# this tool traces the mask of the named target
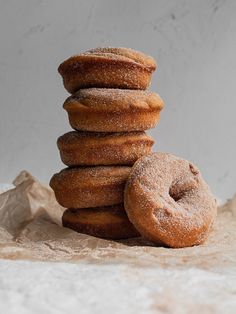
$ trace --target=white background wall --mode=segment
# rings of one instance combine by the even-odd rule
[[[167,105],[162,113],[160,124],[151,132],[156,141],[156,150],[171,152],[191,160],[197,164],[216,195],[222,199],[229,197],[236,191],[236,125],[235,121],[236,109],[235,97],[236,81],[236,0],[128,0],[92,0],[88,1],[69,0],[65,1],[21,0],[0,0],[0,182],[10,182],[22,169],[26,169],[41,180],[47,182],[53,173],[63,167],[60,161],[56,145],[57,137],[70,129],[62,104],[67,95],[57,71],[58,64],[71,55],[96,46],[124,46],[144,51],[157,59],[158,65],[151,88],[159,93]]]

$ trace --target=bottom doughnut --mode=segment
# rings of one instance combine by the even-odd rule
[[[128,219],[126,212],[125,212],[123,204],[117,204],[119,205],[108,206],[93,208],[74,209],[72,208],[68,209],[63,213],[62,222],[63,226],[74,230],[80,233],[83,233],[91,236],[114,240],[131,238],[141,236]]]

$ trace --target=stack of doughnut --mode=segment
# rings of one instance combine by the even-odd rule
[[[152,74],[156,68],[156,61],[151,57],[128,48],[114,48],[108,47],[92,49],[86,52],[69,58],[60,65],[58,70],[63,79],[64,87],[72,95],[65,100],[63,107],[67,111],[70,125],[74,130],[59,137],[57,142],[62,162],[68,167],[52,176],[50,183],[59,204],[65,208],[62,219],[63,226],[88,235],[114,240],[142,236],[154,243],[176,248],[200,244],[207,238],[216,214],[216,203],[198,169],[187,161],[166,153],[152,153],[153,139],[145,131],[155,127],[159,120],[160,112],[164,105],[159,95],[147,90],[150,83]]]
[[[62,220],[64,226],[89,235],[110,239],[121,239],[139,236],[139,233],[129,220],[124,207],[124,188],[133,164],[141,157],[150,154],[154,141],[145,131],[155,126],[159,120],[160,112],[163,107],[163,102],[158,94],[146,90],[150,83],[152,74],[156,67],[155,59],[140,52],[125,48],[97,48],[72,57],[65,61],[59,66],[58,70],[62,77],[66,90],[73,95],[66,99],[63,106],[68,114],[70,125],[74,130],[59,137],[57,142],[62,162],[68,167],[51,177],[50,184],[54,191],[57,201],[66,208]]]

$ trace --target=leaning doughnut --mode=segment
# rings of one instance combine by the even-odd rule
[[[90,89],[82,89],[73,95],[67,98],[63,106],[68,113],[70,123],[73,129],[84,131],[107,132],[140,131],[149,129],[155,127],[155,126],[159,120],[160,114],[164,104],[159,95],[153,92],[147,91],[114,89],[92,88]]]
[[[62,161],[68,166],[111,165],[133,165],[135,161],[141,157],[150,153],[151,152],[151,148],[154,143],[153,139],[144,132],[101,133],[72,131],[60,136],[57,141],[58,148],[59,148]]]
[[[166,153],[153,153],[138,160],[133,167],[128,180],[126,184],[124,202],[126,211],[130,220],[139,232],[146,238],[155,243],[162,243],[167,246],[175,248],[191,246],[201,244],[207,237],[211,228],[216,215],[216,202],[198,169],[188,161]]]
[[[123,194],[125,183],[128,177],[131,167],[125,166],[98,166],[94,167],[85,167],[67,168],[54,175],[51,179],[50,184],[51,187],[54,191],[56,199],[61,206],[68,208],[83,208],[105,206],[117,204],[123,202]]]
[[[153,58],[142,53],[128,48],[114,48],[108,47],[106,48],[99,48],[93,49],[81,54],[73,56],[60,64],[58,70],[62,77],[64,85],[68,92],[72,94],[82,88],[92,87],[136,89],[145,89],[149,86],[152,74],[156,67],[156,63]]]
[[[63,226],[74,230],[78,232],[101,238],[117,240],[118,239],[125,239],[140,236],[138,232],[130,222],[124,209],[123,203],[117,205],[102,207],[95,208],[67,209],[63,214],[62,220]]]

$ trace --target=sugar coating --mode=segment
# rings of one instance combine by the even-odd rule
[[[78,232],[109,239],[121,239],[139,236],[137,231],[130,222],[124,209],[123,203],[111,206],[105,206],[93,208],[71,208],[66,210],[63,215],[62,219],[63,225],[72,229]]]
[[[112,47],[100,47],[86,51],[83,55],[93,55],[115,59],[127,59],[130,61],[135,62],[141,64],[145,66],[153,67],[155,70],[156,66],[156,62],[152,57],[145,54],[141,52],[134,50],[130,48],[126,48],[120,47],[116,48]]]
[[[67,217],[72,219],[70,220],[76,222],[78,221],[82,223],[91,224],[89,225],[98,224],[98,222],[101,226],[104,224],[109,224],[113,222],[113,221],[116,222],[127,221],[128,219],[127,215],[125,211],[123,203],[111,206],[105,206],[93,208],[79,208],[81,209],[75,208],[71,208],[67,210],[67,213],[71,215]]]
[[[209,189],[196,166],[183,159],[167,153],[153,153],[137,161],[132,170],[126,186],[125,197],[125,206],[129,217],[139,232],[154,242],[162,242],[171,247],[180,247],[189,246],[201,243],[207,236],[210,230],[216,214],[216,202]]]
[[[60,143],[60,145],[76,145],[78,141],[90,139],[95,141],[101,143],[105,140],[108,139],[119,141],[120,141],[139,138],[152,140],[152,138],[142,131],[132,132],[118,132],[114,133],[104,132],[87,132],[71,131],[66,133],[58,138],[58,143]]]
[[[83,208],[105,206],[117,204],[123,202],[123,195],[125,183],[128,177],[131,167],[123,166],[99,166],[93,167],[82,167],[66,168],[53,176],[50,181],[50,185],[54,191],[56,199],[60,205],[66,208]]]
[[[94,87],[111,88],[136,89],[146,90],[150,83],[152,74],[156,67],[156,63],[153,58],[142,53],[128,48],[118,48],[107,47],[103,48],[98,48],[87,51],[81,54],[75,55],[66,60],[59,65],[58,70],[62,77],[65,88],[72,94],[82,88]]]
[[[151,152],[151,148],[154,143],[154,140],[144,132],[127,132],[109,133],[87,132],[71,131],[58,138],[58,148],[59,148],[62,160],[65,164],[70,166],[83,165],[99,165],[122,164],[131,165],[139,158]]]
[[[154,127],[159,120],[160,112],[164,105],[163,101],[158,94],[148,91],[98,88],[89,88],[79,90],[79,91],[65,100],[63,107],[68,113],[71,126],[77,130],[100,132],[140,131],[149,129]]]
[[[161,110],[164,106],[164,102],[158,94],[150,91],[134,90],[117,89],[107,88],[88,88],[86,89],[81,89],[71,96],[67,98],[64,104],[65,109],[69,108],[82,106],[86,106],[92,109],[98,109],[115,110],[133,109],[137,108],[142,109],[149,108],[153,108]]]
[[[99,166],[95,167],[82,167],[66,168],[57,173],[52,177],[51,182],[51,186],[61,189],[65,188],[70,189],[76,188],[78,186],[89,186],[91,185],[101,187],[104,185],[109,184],[123,182],[127,179],[129,173],[131,168],[127,166]]]

